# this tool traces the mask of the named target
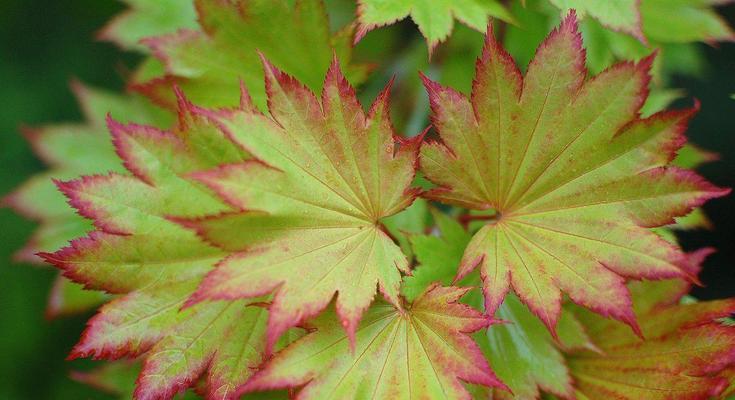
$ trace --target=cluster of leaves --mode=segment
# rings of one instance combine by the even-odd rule
[[[256,393],[267,398],[452,398],[703,399],[728,396],[735,366],[735,330],[727,321],[735,307],[733,300],[680,304],[710,249],[685,254],[676,243],[670,229],[704,226],[708,221],[695,209],[708,199],[728,194],[688,169],[713,155],[685,145],[685,126],[698,108],[657,112],[672,96],[648,97],[651,86],[663,87],[666,78],[650,49],[666,43],[732,39],[730,31],[705,0],[625,1],[592,9],[588,2],[552,0],[505,5],[491,0],[438,1],[428,9],[424,1],[359,0],[356,23],[334,31],[321,0],[195,0],[192,9],[175,2],[130,1],[132,9],[103,30],[102,36],[148,57],[130,78],[132,94],[119,96],[76,86],[89,122],[81,126],[54,126],[28,132],[35,149],[53,168],[8,196],[8,204],[43,223],[30,244],[18,254],[27,261],[36,253],[62,271],[49,305],[52,315],[82,310],[106,300],[69,356],[111,360],[138,359],[142,364],[121,361],[75,378],[136,399],[168,399],[190,388],[209,399],[233,399]],[[374,29],[411,15],[428,42],[430,52],[451,33],[454,18],[483,32],[490,16],[499,18],[507,51],[489,25],[473,77],[459,51],[438,54],[447,86],[421,75],[430,104],[432,130],[410,138],[397,135],[391,121],[390,82],[365,112],[354,86],[370,81],[369,64],[355,60],[352,45]],[[643,58],[619,63],[589,77],[618,56],[615,39],[627,33]],[[534,41],[519,28],[541,13],[547,26],[565,17],[551,33]],[[703,25],[684,36],[666,32],[675,20]],[[589,62],[581,35],[592,38]],[[623,33],[605,31],[602,41],[592,23]],[[592,18],[580,28],[575,10]],[[77,215],[53,188],[52,178]]]

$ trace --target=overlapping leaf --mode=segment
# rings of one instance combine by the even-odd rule
[[[645,341],[633,335],[623,326],[580,310],[579,313],[601,350],[597,353],[586,352],[576,353],[569,357],[570,369],[575,381],[578,399],[614,398],[623,400],[646,399],[656,400],[673,399],[707,400],[719,396],[728,386],[730,380],[728,374],[735,362],[735,327],[723,323],[722,319],[730,316],[735,309],[735,301],[725,300],[679,305],[675,304],[690,288],[686,282],[673,280],[662,282],[635,283],[631,288]]]
[[[587,14],[596,19],[603,25],[608,28],[632,35],[644,43],[649,39],[657,42],[672,43],[686,43],[698,41],[732,41],[735,36],[725,19],[718,15],[714,7],[728,1],[720,0],[628,0],[594,3],[582,0],[548,0],[562,10],[574,9],[583,14]]]
[[[356,333],[354,354],[350,352],[348,340],[333,313],[325,313],[317,318],[313,324],[316,330],[279,353],[258,372],[244,388],[244,392],[278,388],[301,388],[296,398],[303,399],[471,399],[461,381],[493,387],[504,387],[494,375],[479,349],[467,334],[487,326],[490,321],[479,312],[457,302],[468,290],[452,287],[432,286],[415,300],[409,310],[401,311],[389,304],[375,304],[365,313],[365,317]]]
[[[90,356],[109,359],[145,354],[145,360],[137,384],[136,399],[169,398],[190,386],[206,371],[206,393],[208,398],[232,398],[232,392],[250,376],[252,369],[261,362],[267,316],[266,310],[243,301],[203,304],[180,311],[203,277],[225,255],[222,251],[205,244],[192,232],[169,220],[173,217],[194,218],[231,209],[203,186],[186,178],[187,174],[211,168],[222,163],[243,161],[248,155],[228,139],[215,123],[196,113],[196,108],[180,98],[179,124],[173,131],[161,131],[151,127],[109,121],[115,149],[132,176],[120,174],[96,175],[58,184],[81,214],[93,220],[98,229],[87,237],[75,240],[69,247],[43,257],[61,268],[65,275],[89,288],[119,294],[118,298],[104,306],[90,322],[82,338],[71,354],[72,358]]]
[[[727,3],[730,0],[642,0],[640,6],[644,32],[646,36],[656,41],[662,42],[685,43],[697,41],[713,42],[720,41],[731,41],[735,39],[735,34],[724,18],[718,15],[714,7]]]
[[[471,98],[427,80],[435,124],[443,143],[430,143],[421,148],[421,165],[426,177],[438,185],[426,197],[476,210],[495,209],[497,216],[474,236],[463,256],[458,279],[479,267],[483,281],[487,311],[493,314],[511,288],[552,331],[560,315],[562,291],[578,304],[636,327],[625,279],[661,279],[687,276],[689,261],[684,253],[646,228],[671,223],[674,217],[684,215],[707,199],[727,193],[689,171],[667,165],[684,142],[683,131],[694,110],[660,113],[642,120],[637,115],[646,97],[651,57],[637,64],[622,63],[587,81],[581,38],[577,30],[576,17],[572,12],[541,46],[523,78],[512,60],[490,34],[478,66]]]
[[[611,29],[627,33],[643,41],[646,40],[643,34],[640,11],[640,0],[628,0],[594,3],[582,0],[548,0],[554,5],[563,10],[573,9],[582,15],[586,14],[598,20],[605,26]]]
[[[144,51],[148,49],[141,43],[141,39],[167,34],[171,34],[181,29],[194,29],[196,25],[196,14],[193,1],[171,0],[123,0],[129,8],[111,20],[100,32],[98,36],[102,39],[114,42],[125,49],[132,49]]]
[[[401,274],[409,272],[407,258],[381,227],[381,219],[399,212],[411,204],[418,190],[411,188],[418,147],[415,142],[397,143],[389,119],[388,88],[379,96],[366,116],[364,112],[335,60],[327,74],[321,102],[304,86],[266,62],[266,81],[271,119],[252,109],[215,116],[218,123],[256,160],[222,167],[196,176],[241,211],[186,223],[208,241],[232,253],[203,282],[189,304],[205,300],[250,298],[276,292],[270,308],[269,343],[274,343],[280,334],[324,309],[337,291],[336,311],[349,336],[353,334],[363,312],[373,300],[377,286],[389,302],[400,308],[398,296]]]
[[[64,196],[57,191],[51,179],[70,179],[85,174],[113,171],[121,172],[123,168],[116,156],[104,124],[104,115],[109,112],[117,118],[127,118],[134,116],[147,124],[158,125],[167,124],[170,118],[140,97],[118,95],[105,91],[87,87],[75,81],[72,88],[79,102],[86,121],[82,123],[68,123],[27,129],[26,134],[36,154],[49,166],[49,170],[32,177],[4,199],[5,203],[21,214],[40,223],[29,242],[16,255],[16,260],[38,264],[41,260],[35,254],[41,251],[53,251],[67,244],[68,240],[83,235],[92,228],[90,223],[77,215],[67,204]],[[106,298],[103,294],[83,290],[78,286],[60,277],[54,282],[46,314],[51,317],[85,310],[98,304]]]
[[[354,83],[359,83],[365,78],[366,66],[350,64],[352,33],[350,27],[334,35],[330,35],[328,17],[322,0],[300,0],[293,2],[285,0],[195,0],[201,31],[182,30],[177,33],[144,40],[166,67],[167,76],[136,84],[138,89],[166,104],[175,105],[174,100],[170,95],[170,83],[176,81],[196,104],[204,106],[234,106],[239,98],[239,91],[231,83],[241,80],[248,89],[255,103],[261,110],[265,109],[265,94],[263,86],[263,74],[258,56],[260,52],[316,92],[320,91],[324,75],[335,52],[343,63],[348,77]]]
[[[496,389],[493,398],[532,399],[538,398],[540,389],[569,399],[573,393],[569,372],[559,347],[566,349],[593,348],[580,323],[570,312],[564,312],[558,327],[560,341],[555,341],[545,328],[515,296],[509,295],[496,313],[497,318],[506,322],[478,331],[474,337],[499,378],[509,387],[512,393]],[[455,275],[465,249],[472,236],[455,220],[440,212],[434,212],[434,219],[439,229],[436,235],[415,235],[410,238],[419,264],[414,270],[412,276],[405,278],[403,292],[407,299],[414,299],[434,281],[450,282]],[[482,307],[481,295],[472,292],[466,296],[465,301],[474,306]],[[460,283],[464,286],[480,286],[478,276],[469,276]],[[486,390],[479,390],[485,397],[489,396]]]
[[[455,18],[476,30],[483,31],[487,25],[489,17],[496,17],[510,22],[512,18],[501,2],[494,0],[439,0],[428,2],[421,0],[358,0],[358,17],[360,24],[356,40],[361,38],[370,31],[378,27],[391,24],[410,16],[426,39],[431,52],[438,43],[444,41],[451,33]]]

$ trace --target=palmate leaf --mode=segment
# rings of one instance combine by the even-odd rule
[[[482,31],[487,27],[489,17],[495,17],[507,21],[512,21],[512,17],[499,0],[437,0],[429,2],[422,0],[358,0],[358,17],[360,25],[356,38],[357,42],[366,34],[375,28],[390,24],[410,16],[426,39],[430,54],[439,42],[443,42],[450,34],[453,28],[455,18],[468,26],[477,30]]]
[[[116,43],[123,49],[145,51],[149,49],[140,42],[145,38],[173,33],[181,29],[194,29],[196,25],[196,12],[192,1],[172,0],[123,0],[129,8],[115,17],[99,32],[98,38]]]
[[[85,371],[72,371],[70,377],[76,381],[86,384],[106,393],[113,395],[120,400],[132,399],[135,380],[139,373],[140,369],[140,365],[133,361],[125,360],[116,362],[108,362],[103,365],[91,370]]]
[[[353,336],[362,314],[372,301],[377,287],[388,301],[400,308],[398,293],[402,272],[409,273],[407,258],[381,227],[381,219],[397,213],[411,204],[419,190],[410,188],[414,176],[418,146],[416,140],[397,143],[390,124],[388,103],[389,87],[382,91],[366,116],[335,59],[327,74],[320,103],[307,88],[265,61],[270,119],[253,108],[212,116],[255,159],[250,162],[226,165],[196,177],[241,211],[183,223],[196,229],[206,240],[231,253],[204,281],[188,304],[204,300],[251,298],[275,292],[270,308],[268,345],[272,345],[281,333],[315,315],[325,308],[337,291],[336,311],[349,336]]]
[[[349,27],[333,35],[329,31],[329,20],[322,0],[240,0],[234,1],[212,0],[194,0],[202,31],[182,30],[177,33],[148,39],[144,41],[166,68],[167,75],[147,82],[139,82],[134,87],[162,103],[175,108],[175,102],[170,93],[171,82],[177,83],[192,101],[201,106],[219,107],[236,105],[240,94],[232,82],[243,81],[255,103],[261,110],[265,110],[266,102],[263,84],[263,73],[258,56],[260,52],[316,92],[320,91],[324,75],[335,52],[339,56],[352,83],[360,83],[366,77],[367,67],[350,63],[352,31]]]
[[[467,334],[488,326],[491,321],[477,311],[457,302],[469,289],[433,285],[416,299],[408,310],[402,311],[389,304],[382,303],[371,306],[356,333],[354,354],[350,352],[348,340],[333,313],[324,313],[312,322],[316,331],[299,340],[275,356],[243,388],[243,392],[271,389],[303,387],[295,398],[302,399],[472,399],[461,381],[493,387],[505,387],[497,379],[477,346]]]
[[[689,283],[679,280],[659,282],[631,283],[631,290],[645,340],[641,340],[619,323],[603,319],[582,309],[576,311],[602,352],[581,352],[572,354],[568,358],[570,369],[575,382],[577,400],[612,398],[624,400],[647,399],[656,400],[673,399],[706,400],[720,396],[731,380],[730,372],[735,364],[735,327],[724,324],[721,319],[730,316],[735,309],[735,303],[732,299],[680,305],[676,303],[689,291]],[[707,253],[706,249],[696,256],[700,258]]]
[[[230,141],[217,125],[195,113],[195,108],[180,97],[179,123],[173,131],[163,131],[140,125],[123,125],[110,119],[109,124],[117,153],[133,176],[118,174],[88,176],[74,181],[58,184],[81,214],[93,220],[98,229],[87,237],[73,241],[71,246],[52,254],[44,254],[45,259],[61,268],[66,276],[91,288],[121,295],[104,306],[90,322],[82,338],[72,351],[71,358],[90,356],[108,359],[145,355],[135,394],[136,399],[170,398],[193,384],[206,371],[204,391],[208,398],[232,399],[232,392],[247,379],[262,360],[267,313],[266,309],[241,301],[203,304],[180,310],[206,273],[224,256],[223,252],[204,243],[192,232],[171,221],[171,217],[192,218],[232,210],[203,186],[186,178],[187,174],[248,158],[247,153]]]
[[[429,235],[415,234],[408,236],[418,264],[413,270],[411,275],[404,278],[401,290],[403,295],[408,301],[412,301],[425,291],[433,282],[440,282],[448,286],[455,276],[464,250],[471,239],[471,235],[456,220],[441,212],[432,209],[433,218],[436,225],[436,234]]]
[[[682,133],[693,110],[660,113],[644,120],[637,117],[646,95],[651,57],[638,64],[622,63],[587,81],[581,40],[575,16],[572,12],[540,47],[524,79],[511,59],[489,33],[477,70],[471,98],[425,79],[433,109],[433,122],[444,143],[427,143],[421,149],[421,167],[427,178],[440,186],[427,193],[428,198],[477,210],[496,209],[496,219],[476,233],[464,254],[457,278],[462,278],[476,268],[480,268],[488,313],[494,313],[511,287],[552,332],[559,318],[563,291],[575,302],[602,314],[626,322],[637,330],[625,279],[661,279],[687,276],[689,260],[684,253],[646,228],[667,224],[708,199],[727,194],[691,172],[667,165],[684,142]]]
[[[72,88],[85,118],[85,122],[58,124],[26,129],[26,135],[36,154],[48,165],[49,169],[30,178],[4,199],[5,203],[21,214],[40,223],[29,242],[15,254],[16,260],[35,264],[42,261],[35,254],[42,251],[53,251],[67,244],[69,240],[82,235],[92,229],[92,225],[69,208],[63,195],[57,191],[51,179],[70,179],[87,173],[122,172],[123,168],[116,156],[104,124],[104,115],[109,112],[117,118],[126,118],[133,116],[150,125],[165,125],[171,119],[169,115],[157,109],[141,97],[120,95],[86,86],[74,80]],[[84,311],[99,304],[108,297],[101,293],[82,290],[80,286],[72,283],[62,277],[58,277],[53,284],[46,313],[50,317]]]
[[[601,23],[605,27],[631,35],[645,43],[650,39],[656,42],[671,43],[686,43],[700,41],[712,42],[719,41],[731,41],[735,39],[735,35],[724,19],[713,8],[728,1],[720,0],[624,0],[605,2],[591,2],[583,0],[548,0],[562,10],[574,9],[581,14],[587,14]]]

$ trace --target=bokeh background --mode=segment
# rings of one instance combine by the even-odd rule
[[[29,176],[43,168],[19,132],[19,127],[66,121],[78,121],[81,117],[76,102],[69,89],[70,79],[77,78],[94,86],[115,89],[122,89],[124,71],[136,62],[137,56],[121,52],[111,44],[94,40],[95,32],[124,7],[115,0],[0,0],[0,194],[7,193]],[[68,378],[71,370],[88,368],[91,362],[82,360],[68,362],[63,359],[77,339],[89,314],[55,320],[44,319],[44,312],[48,291],[56,272],[51,269],[16,264],[11,261],[12,255],[28,238],[35,225],[3,207],[0,211],[0,400],[85,399],[105,399],[112,398]],[[688,133],[690,140],[702,147],[720,153],[722,160],[704,166],[699,171],[717,185],[735,187],[735,101],[730,97],[735,91],[735,44],[721,44],[718,48],[701,45],[707,62],[698,78],[676,77],[672,86],[684,89],[690,96],[678,106],[690,105],[692,96],[702,100],[702,110],[692,123]],[[719,251],[705,263],[702,279],[705,286],[694,291],[696,297],[705,299],[735,296],[735,195],[707,203],[705,210],[714,223],[714,230],[689,232],[680,234],[684,247],[691,249],[712,245]],[[735,22],[735,5],[720,9],[731,22]],[[414,29],[407,23],[407,31]]]

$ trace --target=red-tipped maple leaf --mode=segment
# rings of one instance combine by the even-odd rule
[[[170,217],[191,218],[231,210],[204,186],[187,178],[190,173],[212,168],[223,162],[237,162],[248,158],[247,153],[229,140],[215,123],[195,113],[194,107],[181,98],[179,124],[173,131],[163,131],[140,125],[123,125],[113,120],[108,121],[116,151],[132,176],[119,174],[97,175],[57,184],[81,214],[93,220],[98,230],[86,237],[72,241],[72,246],[42,257],[61,268],[66,276],[90,289],[102,290],[121,295],[106,305],[89,321],[87,329],[69,356],[112,359],[145,355],[142,371],[138,379],[135,398],[140,399],[167,399],[190,386],[206,371],[205,392],[208,398],[228,399],[236,387],[242,385],[262,359],[268,310],[240,301],[202,304],[180,311],[206,273],[226,254],[204,243],[192,232],[171,221]]]
[[[317,314],[326,307],[337,291],[336,311],[349,336],[353,336],[363,311],[370,305],[378,287],[388,301],[400,308],[398,293],[402,272],[409,273],[407,258],[381,227],[380,219],[394,214],[410,205],[418,191],[409,187],[414,177],[418,146],[416,141],[397,143],[389,120],[388,87],[380,94],[366,116],[352,89],[342,74],[335,59],[327,74],[321,102],[306,88],[264,60],[270,117],[264,116],[253,107],[235,112],[211,115],[218,125],[255,158],[250,161],[228,165],[196,175],[197,179],[211,188],[239,211],[183,223],[196,229],[203,238],[230,253],[206,278],[189,302],[193,304],[206,300],[252,298],[275,292],[269,316],[269,346],[287,329]]]
[[[735,326],[724,324],[721,319],[731,316],[735,308],[733,299],[689,304],[685,305],[678,304],[682,296],[689,291],[689,283],[680,280],[657,282],[636,282],[630,285],[635,305],[635,310],[641,322],[641,328],[646,340],[640,339],[619,323],[605,319],[580,309],[577,313],[600,349],[600,352],[581,352],[570,355],[567,360],[575,383],[578,399],[665,400],[670,399],[693,400],[708,400],[720,396],[730,383],[728,375],[735,364]],[[694,254],[699,260],[709,253],[707,249]]]
[[[461,381],[493,387],[506,388],[495,376],[479,348],[467,334],[488,326],[491,321],[475,309],[457,302],[469,289],[434,285],[416,299],[409,309],[401,311],[389,304],[375,304],[366,313],[364,320],[356,333],[354,354],[350,352],[347,339],[333,313],[324,313],[312,322],[316,331],[297,341],[274,357],[243,387],[242,392],[283,388],[302,388],[295,398],[302,399],[341,399],[345,398],[374,399],[472,399]]]
[[[637,64],[621,63],[588,80],[576,17],[573,12],[542,43],[524,78],[490,31],[477,68],[471,98],[425,79],[433,111],[433,122],[443,141],[424,144],[421,151],[421,169],[438,187],[427,193],[428,198],[477,210],[495,209],[497,219],[477,232],[464,253],[457,278],[462,278],[475,268],[480,268],[488,313],[493,313],[511,288],[552,331],[560,315],[562,290],[576,303],[636,327],[625,279],[660,279],[686,276],[689,261],[684,253],[646,228],[670,223],[707,199],[728,193],[708,183],[692,172],[668,165],[685,141],[682,133],[695,110],[663,112],[641,120],[638,113],[647,95],[648,73],[653,55]]]

